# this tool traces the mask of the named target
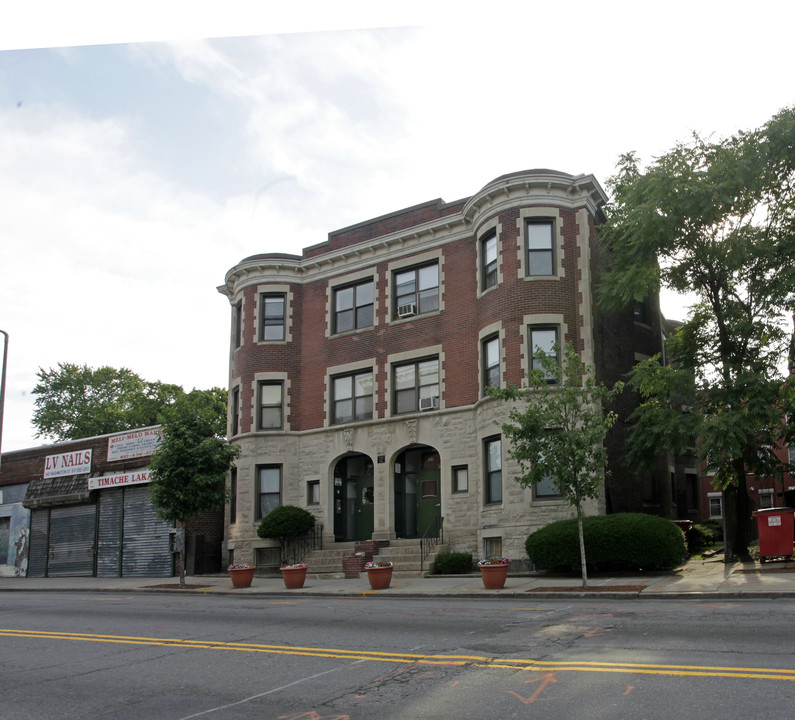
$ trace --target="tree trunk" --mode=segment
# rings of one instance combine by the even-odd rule
[[[187,562],[187,539],[185,529],[185,523],[181,523],[182,526],[180,530],[182,539],[181,543],[180,564],[180,587],[184,588]]]
[[[749,546],[752,538],[752,523],[750,501],[748,496],[744,462],[740,460],[735,463],[735,481],[723,490],[725,527],[724,548],[724,562],[730,562],[734,560],[746,561],[750,560]]]
[[[578,529],[580,551],[581,563],[582,584],[583,588],[587,586],[587,569],[583,527],[583,514],[581,504],[578,502],[576,506],[577,511]]]

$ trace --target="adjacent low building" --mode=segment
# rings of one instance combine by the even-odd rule
[[[132,576],[167,577],[175,573],[174,524],[159,518],[148,496],[149,471],[148,462],[158,442],[161,428],[155,426],[4,453],[0,465],[0,489],[4,500],[14,501],[0,507],[0,533],[5,512],[10,519],[7,557],[14,570],[6,573],[34,577],[91,576],[103,577]],[[196,519],[186,530],[189,571],[193,573],[220,571],[223,512],[220,508]]]
[[[311,510],[322,525],[326,546],[349,541],[417,538],[443,524],[446,545],[478,556],[505,555],[521,559],[528,532],[573,513],[549,482],[524,490],[514,480],[520,470],[510,457],[499,426],[507,420],[508,405],[486,397],[487,385],[520,384],[534,365],[533,351],[571,342],[598,379],[612,385],[640,359],[661,352],[664,331],[656,296],[620,312],[604,312],[595,304],[595,287],[607,261],[597,239],[606,195],[593,175],[572,175],[550,170],[531,170],[498,177],[470,197],[450,203],[434,200],[330,233],[327,240],[296,255],[269,253],[248,257],[229,270],[219,291],[228,298],[232,310],[229,387],[229,437],[242,451],[230,479],[232,495],[225,530],[227,558],[268,566],[278,560],[278,549],[255,534],[260,519],[278,504],[294,504]],[[622,463],[621,445],[634,400],[628,393],[617,406],[621,419],[607,440],[611,472],[598,499],[588,506],[589,513],[670,509],[672,489],[663,468],[659,479],[639,477]]]

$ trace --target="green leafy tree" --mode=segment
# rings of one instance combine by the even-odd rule
[[[117,432],[156,424],[159,411],[184,393],[180,386],[146,381],[128,368],[118,369],[106,366],[95,369],[86,365],[80,366],[70,363],[59,363],[57,369],[39,369],[37,375],[38,381],[32,392],[36,396],[33,423],[38,436],[60,441],[70,440]]]
[[[519,463],[522,475],[515,479],[522,487],[533,486],[549,478],[563,499],[576,509],[578,525],[582,580],[583,586],[587,585],[586,553],[582,525],[584,501],[599,497],[606,473],[607,457],[604,439],[618,416],[606,407],[623,391],[623,384],[618,382],[610,389],[596,382],[590,369],[585,367],[571,344],[567,343],[563,351],[562,362],[538,349],[535,355],[541,366],[528,374],[529,383],[526,387],[489,388],[490,396],[515,403],[509,413],[509,421],[500,427],[509,441],[509,454]]]
[[[196,389],[178,398],[174,404],[163,409],[160,416],[161,439],[150,461],[151,476],[150,497],[159,517],[178,523],[184,528],[186,522],[202,512],[220,507],[226,501],[225,478],[239,452],[239,448],[226,442],[227,394],[224,389],[214,388],[206,391]],[[186,555],[183,548],[180,570],[180,586],[185,584]]]
[[[789,340],[788,322],[795,308],[795,109],[785,109],[756,131],[741,132],[725,140],[707,141],[697,136],[688,144],[679,144],[642,171],[634,154],[623,155],[610,185],[614,198],[600,232],[612,263],[599,288],[599,301],[604,307],[621,308],[662,288],[696,295],[687,320],[667,345],[667,364],[656,358],[639,365],[631,379],[642,400],[628,447],[630,463],[648,461],[661,450],[684,451],[696,445],[699,456],[708,462],[724,495],[729,541],[727,556],[747,557],[752,528],[745,473],[771,475],[782,470],[769,448],[792,437],[793,426],[782,421],[793,412],[793,379],[784,376]]]

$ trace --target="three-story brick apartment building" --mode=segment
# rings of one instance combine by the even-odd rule
[[[603,261],[596,232],[606,195],[593,176],[534,169],[497,178],[471,197],[450,203],[435,200],[331,233],[326,242],[305,249],[301,256],[271,253],[248,257],[230,270],[220,289],[232,306],[229,437],[242,451],[230,481],[234,497],[227,513],[226,541],[231,558],[265,565],[271,543],[256,537],[259,520],[278,504],[295,504],[311,510],[323,525],[326,544],[354,540],[416,538],[443,516],[446,545],[455,550],[524,558],[524,540],[530,531],[573,513],[548,483],[524,490],[513,480],[518,471],[499,432],[510,406],[484,396],[487,384],[520,384],[531,368],[534,349],[571,341],[599,379],[612,384],[638,360],[661,350],[660,312],[656,298],[620,313],[606,313],[595,306],[595,287]],[[587,512],[640,511],[649,499],[642,480],[632,476],[620,461],[621,422],[608,442],[612,472],[603,493]]]

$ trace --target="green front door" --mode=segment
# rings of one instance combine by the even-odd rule
[[[371,540],[374,524],[373,501],[374,497],[373,464],[369,457],[362,455],[350,455],[337,462],[334,473],[334,531],[336,542]]]
[[[440,465],[438,453],[432,447],[417,447],[405,451],[396,459],[394,480],[395,490],[395,531],[398,538],[421,537],[436,518],[441,515],[440,483]]]

